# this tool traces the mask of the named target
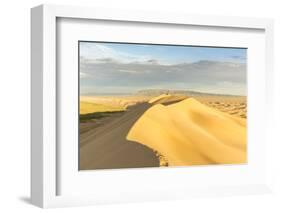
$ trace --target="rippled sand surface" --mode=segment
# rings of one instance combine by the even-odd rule
[[[160,98],[154,98],[150,103],[156,103],[146,111],[136,122],[130,130],[127,136],[127,140],[137,142],[157,151],[167,161],[167,165],[172,166],[202,165],[215,164],[235,164],[246,163],[246,148],[246,105],[244,100],[238,99],[221,99],[216,97],[208,98],[188,98],[169,105],[164,105],[158,102],[166,98],[161,96]]]

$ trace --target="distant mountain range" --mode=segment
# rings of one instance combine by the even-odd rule
[[[225,94],[207,93],[189,90],[176,90],[158,89],[146,89],[144,90],[140,90],[134,93],[85,93],[80,95],[83,96],[128,96],[133,95],[152,96],[158,96],[163,94],[180,95],[185,95],[190,97],[207,96],[223,96],[238,97],[242,97],[242,95],[235,95]]]
[[[137,92],[138,95],[155,96],[157,96],[163,94],[182,95],[186,95],[190,97],[207,96],[240,96],[238,95],[232,95],[224,94],[206,93],[200,92],[188,90],[175,90],[157,89],[149,89],[145,90],[141,90]]]

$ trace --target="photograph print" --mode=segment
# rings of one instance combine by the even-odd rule
[[[85,41],[78,41],[79,79],[79,170],[116,169],[130,168],[200,166],[210,165],[247,164],[247,49],[234,47],[214,47],[179,45],[126,43]]]

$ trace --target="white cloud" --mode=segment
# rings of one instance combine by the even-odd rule
[[[180,89],[191,88],[194,90],[201,90],[218,93],[235,94],[245,94],[246,90],[246,64],[214,61],[202,61],[191,63],[182,63],[171,65],[164,65],[156,63],[150,63],[146,64],[138,63],[121,63],[108,59],[103,59],[104,63],[92,63],[86,60],[81,62],[80,67],[80,72],[87,74],[87,84],[103,87],[107,86],[116,87],[116,92],[121,87],[127,86],[129,92],[133,87],[144,88],[151,88],[155,85],[160,85],[163,89],[167,88]],[[81,85],[83,88],[83,81]]]
[[[149,64],[156,64],[167,65],[171,65],[171,63],[158,59],[156,59],[148,55],[137,55],[125,53],[126,52],[117,51],[111,48],[101,44],[95,43],[91,43],[84,42],[80,43],[80,57],[89,62],[87,63],[106,63],[110,61],[113,61],[117,63],[128,63]]]
[[[237,62],[213,61],[203,60],[194,62],[170,64],[166,61],[157,58],[153,58],[148,55],[137,55],[121,52],[104,45],[96,43],[90,43],[82,42],[80,45],[80,66],[81,88],[96,86],[95,89],[103,91],[104,88],[113,88],[112,91],[131,91],[133,88],[142,89],[152,88],[156,86],[162,89],[168,88],[173,89],[189,89],[206,91],[218,93],[241,94],[245,94],[246,90],[246,64]]]
[[[104,62],[102,60],[106,58],[106,59],[110,59],[117,62],[122,63],[133,63],[140,62],[140,63],[151,60],[152,59],[148,56],[142,56],[130,54],[125,54],[127,53],[117,51],[111,48],[101,44],[97,44],[91,43],[92,44],[82,42],[81,44],[80,42],[80,56],[84,58],[92,61],[92,63],[100,63]]]
[[[88,75],[86,73],[80,72],[80,78],[86,78]]]
[[[139,72],[140,71],[132,70],[125,70],[121,69],[120,71],[119,69],[119,72],[133,74],[138,74]]]

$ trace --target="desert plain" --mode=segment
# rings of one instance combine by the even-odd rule
[[[155,167],[230,164],[242,164],[247,162],[247,136],[246,132],[247,104],[245,96],[234,96],[198,93],[184,94],[173,92],[159,92],[151,94],[118,95],[114,96],[98,96],[92,95],[80,97],[80,118],[79,129],[80,133],[79,148],[79,170],[107,169],[134,168]]]

